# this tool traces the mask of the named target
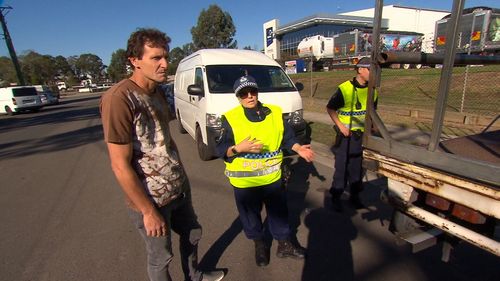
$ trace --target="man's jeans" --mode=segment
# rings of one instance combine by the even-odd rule
[[[172,230],[180,236],[180,252],[182,267],[186,280],[199,280],[201,273],[197,269],[197,248],[202,232],[192,205],[191,196],[189,190],[184,196],[173,201],[166,206],[160,208],[159,211],[164,218],[168,226],[168,233],[166,236],[156,237],[147,236],[143,222],[143,217],[141,213],[131,210],[129,213],[134,224],[145,241],[147,253],[147,268],[149,277],[151,281],[172,281],[168,271],[168,266],[173,257],[171,240]]]

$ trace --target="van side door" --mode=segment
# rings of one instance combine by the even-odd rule
[[[190,102],[194,110],[192,111],[193,117],[195,122],[193,124],[199,123],[202,130],[204,130],[205,122],[206,122],[205,117],[205,107],[203,103],[205,100],[203,95],[190,95]],[[204,91],[204,86],[203,69],[200,67],[196,67],[195,70],[194,81],[194,85],[200,88]]]

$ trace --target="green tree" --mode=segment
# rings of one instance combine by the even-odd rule
[[[33,85],[42,84],[53,84],[55,77],[57,74],[55,65],[55,61],[53,57],[49,55],[42,55],[33,51],[28,51],[27,54],[20,57],[21,65],[21,69],[25,78],[26,82]]]
[[[182,59],[188,56],[194,52],[195,50],[193,43],[189,43],[185,44],[181,47],[177,47],[171,50],[170,49],[168,61],[169,64],[167,72],[168,72],[168,75],[174,75],[176,72],[178,65]]]
[[[180,47],[177,47],[170,50],[168,58],[168,69],[167,71],[169,75],[171,75],[175,74],[177,68],[180,61],[186,56],[184,52]]]
[[[107,73],[110,78],[113,82],[117,82],[127,77],[128,77],[127,68],[127,64],[128,60],[126,56],[126,51],[123,49],[119,49],[112,53],[110,64],[108,68],[107,69]]]
[[[78,76],[80,74],[77,72],[76,61],[78,60],[78,56],[74,55],[73,56],[69,56],[67,59],[67,61],[70,67],[72,72],[73,72],[75,76]]]
[[[182,46],[182,51],[184,52],[185,56],[189,56],[190,55],[196,51],[196,49],[193,43],[187,43]]]
[[[78,57],[75,62],[76,74],[80,77],[86,77],[90,76],[94,81],[98,81],[102,77],[102,73],[104,66],[101,59],[97,55],[88,53],[87,54],[83,54]]]
[[[220,7],[214,4],[207,9],[208,10],[203,9],[200,14],[198,20],[197,25],[191,29],[192,39],[193,37],[193,43],[196,49],[215,48],[237,48],[237,41],[233,40],[236,30],[232,18],[229,13],[222,11]]]
[[[55,68],[58,76],[65,77],[74,74],[71,67],[66,58],[60,55],[54,58]]]
[[[17,77],[15,69],[11,59],[8,57],[3,56],[1,57],[0,58],[0,86],[3,87],[8,86],[14,83],[17,83]]]

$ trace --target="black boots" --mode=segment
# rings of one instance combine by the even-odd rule
[[[342,212],[343,210],[343,208],[341,198],[343,191],[342,189],[337,189],[332,186],[329,191],[331,195],[331,197],[332,209],[337,212]]]
[[[284,258],[289,257],[297,259],[303,259],[305,256],[305,249],[300,246],[301,245],[296,245],[288,240],[279,240],[276,255],[280,258]],[[266,243],[262,240],[254,240],[255,246],[255,260],[257,265],[262,267],[263,266],[268,266],[270,258],[269,253],[269,248]]]
[[[351,207],[357,210],[365,208],[365,206],[361,201],[359,195],[363,188],[361,183],[356,183],[358,184],[353,184],[350,189],[351,194],[349,199],[349,203]],[[330,190],[331,197],[332,209],[337,212],[341,212],[343,211],[343,207],[341,198],[343,191],[342,189],[335,189],[333,186]]]
[[[269,264],[269,249],[265,241],[261,240],[254,240],[255,244],[255,260],[257,265],[260,266],[265,266]]]
[[[288,240],[280,240],[282,241],[278,241],[278,246],[276,255],[280,258],[290,257],[298,259],[303,259],[305,256],[305,249],[300,246],[294,244]]]
[[[362,190],[363,190],[363,186],[361,182],[359,182],[352,185],[351,184],[350,192],[351,194],[349,200],[351,206],[356,210],[365,208],[365,206],[361,201],[359,195]]]
[[[349,202],[352,207],[357,210],[365,208],[365,206],[361,201],[359,197],[359,193],[352,193],[349,199]]]

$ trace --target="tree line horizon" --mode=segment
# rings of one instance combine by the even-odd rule
[[[91,79],[97,83],[106,81],[117,82],[129,76],[131,69],[127,67],[128,61],[125,49],[119,48],[112,53],[109,66],[104,65],[100,57],[91,53],[87,53],[67,57],[61,56],[42,55],[33,50],[29,50],[18,56],[23,77],[26,84],[35,85],[39,84],[52,86],[62,80],[70,86],[79,85],[82,80]],[[237,48],[237,42],[234,38],[236,31],[231,15],[223,10],[217,5],[211,4],[208,8],[201,11],[196,25],[191,28],[192,42],[170,49],[168,60],[169,65],[167,75],[175,74],[178,64],[182,59],[200,49],[213,48]],[[11,58],[4,56],[0,56],[0,87],[13,85],[18,83],[18,78]],[[252,49],[249,45],[242,49]]]

